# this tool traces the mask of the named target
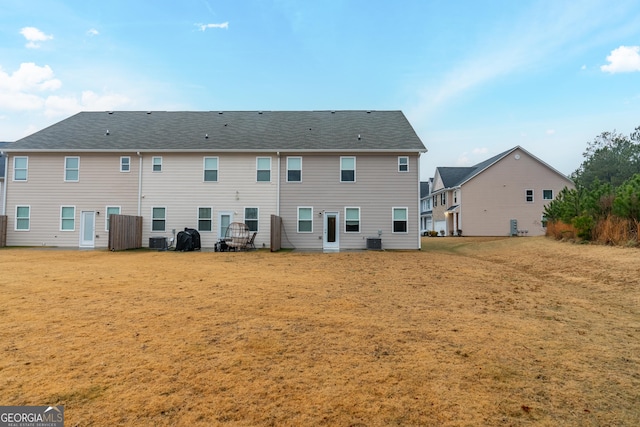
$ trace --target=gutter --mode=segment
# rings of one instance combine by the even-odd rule
[[[2,201],[2,210],[0,213],[0,215],[6,215],[6,211],[7,185],[8,163],[8,157],[7,155],[4,159],[5,164],[3,181],[2,184],[3,188],[2,189],[2,196],[3,194]],[[0,155],[4,155],[5,153],[3,150],[0,154]]]

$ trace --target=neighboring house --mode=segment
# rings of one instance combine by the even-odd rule
[[[426,235],[426,233],[433,230],[432,211],[432,205],[431,190],[433,183],[433,178],[429,178],[429,181],[420,182],[420,235]]]
[[[574,188],[573,182],[568,178],[521,147],[517,146],[472,167],[438,167],[435,173],[432,191],[433,219],[433,230],[445,235],[490,236],[516,235],[535,236],[545,234],[543,214],[545,206],[565,187]]]
[[[8,146],[9,142],[0,142],[0,215],[6,215],[5,206],[5,196],[6,176],[6,168],[7,156],[4,151],[4,148]]]
[[[271,232],[281,233],[282,247],[334,250],[366,248],[366,238],[381,236],[384,249],[419,249],[419,155],[427,150],[401,111],[269,111],[237,112],[82,112],[14,143],[8,152],[7,207],[9,245],[47,245],[73,247],[106,247],[108,243],[108,216],[114,213],[143,216],[143,242],[145,246],[151,237],[169,237],[187,227],[199,230],[203,247],[213,247],[231,222],[244,222],[257,234],[255,246],[269,248]],[[271,214],[282,217],[281,230],[270,230]]]

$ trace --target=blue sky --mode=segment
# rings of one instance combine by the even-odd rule
[[[357,0],[296,1],[292,0],[157,0],[153,1],[131,0],[2,0],[0,7],[0,141],[14,141],[80,111],[129,110],[403,110],[430,152],[421,158],[421,178],[432,176],[436,166],[470,166],[518,144],[564,174],[572,173],[581,163],[584,149],[600,132],[616,130],[627,135],[640,125],[640,2],[634,0],[403,0],[395,1]]]

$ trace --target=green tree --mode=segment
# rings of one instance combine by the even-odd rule
[[[640,174],[636,174],[617,189],[615,199],[613,203],[613,213],[617,216],[623,218],[635,219],[636,221],[640,221]]]
[[[578,169],[573,173],[573,178],[576,185],[589,189],[597,181],[617,187],[634,175],[640,172],[640,127],[637,127],[628,137],[616,132],[604,132],[589,143],[583,155],[585,159]]]

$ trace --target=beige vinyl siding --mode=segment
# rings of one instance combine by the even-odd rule
[[[341,249],[365,249],[367,237],[378,237],[378,231],[382,230],[382,239],[383,249],[415,249],[419,247],[418,176],[418,155],[409,155],[409,172],[398,172],[398,156],[408,154],[370,154],[344,153],[332,155],[319,155],[295,153],[282,154],[280,211],[285,231],[282,238],[283,246],[308,249],[323,249],[323,218],[319,213],[326,211],[334,211],[339,213],[339,240]],[[286,182],[286,156],[302,156],[302,182]],[[297,207],[313,207],[313,233],[297,233]],[[392,233],[392,207],[408,207],[408,233]],[[340,182],[340,158],[346,156],[356,156],[356,182]],[[360,233],[345,233],[345,207],[360,207]]]
[[[143,245],[147,245],[149,237],[172,237],[172,230],[176,229],[176,234],[185,228],[198,228],[198,207],[212,207],[212,231],[200,232],[202,248],[212,248],[218,239],[218,215],[221,211],[233,213],[233,221],[242,222],[244,218],[244,207],[259,207],[259,230],[255,242],[256,247],[270,246],[270,215],[276,211],[276,196],[277,186],[275,181],[276,157],[268,154],[174,153],[144,153],[143,160],[141,214],[144,218],[143,223]],[[256,182],[256,157],[270,157],[272,166],[272,182]],[[164,232],[151,231],[151,215],[152,207],[166,207],[166,227]],[[218,157],[218,182],[204,182],[204,157]],[[152,158],[162,156],[162,172],[152,172]]]
[[[545,165],[520,150],[516,150],[462,186],[459,196],[463,198],[461,205],[462,230],[465,235],[486,236],[504,236],[510,233],[510,219],[517,219],[519,229],[528,231],[527,236],[544,235],[545,231],[540,220],[545,206],[551,200],[543,200],[543,190],[553,190],[554,198],[566,186],[574,187],[570,182]],[[534,203],[528,203],[525,199],[525,189],[534,189]],[[515,156],[519,154],[520,158],[516,160]]]
[[[11,153],[8,174],[13,175],[13,156],[28,156],[28,180],[24,182],[14,181],[7,192],[7,207],[8,223],[7,244],[19,246],[47,246],[78,247],[80,238],[80,219],[82,211],[101,212],[96,216],[95,247],[108,247],[108,234],[104,229],[106,206],[120,206],[122,214],[137,215],[137,198],[138,166],[134,152],[132,156],[131,173],[120,173],[120,158],[122,154],[98,154],[76,153],[43,154],[35,153],[23,154]],[[30,205],[30,232],[14,232],[15,224],[15,209],[16,205]],[[64,182],[64,164],[66,156],[80,156],[80,178],[78,182]],[[61,206],[75,206],[75,230],[71,232],[60,230]]]

